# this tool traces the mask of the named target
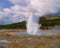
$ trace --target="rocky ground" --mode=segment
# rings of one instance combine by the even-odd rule
[[[6,48],[4,47],[9,48],[60,48],[60,34],[56,35],[51,35],[39,36],[25,35],[15,35],[7,34],[7,32],[0,32],[0,48]]]

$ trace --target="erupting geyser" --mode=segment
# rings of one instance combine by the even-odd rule
[[[32,35],[36,35],[38,31],[39,26],[38,23],[38,17],[35,15],[36,14],[31,12],[30,16],[28,17],[27,26],[27,33]]]
[[[44,16],[44,15],[49,15],[49,14],[52,15],[53,14],[53,15],[56,14],[57,12],[60,12],[60,11],[58,11],[59,5],[60,5],[59,3],[60,3],[60,2],[58,3],[58,1],[57,0],[56,1],[55,0],[29,0],[29,9],[30,10],[29,13],[31,14],[28,16],[28,20],[27,20],[27,33],[31,34],[31,35],[40,35],[41,34],[41,31],[38,30],[39,27],[38,21],[39,17]],[[46,33],[43,33],[43,34],[46,34]],[[37,11],[35,12],[35,11]],[[40,16],[38,17],[38,16]],[[58,6],[57,6],[58,5]]]

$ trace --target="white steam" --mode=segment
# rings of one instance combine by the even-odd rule
[[[31,10],[34,11],[32,13],[36,12],[34,13],[38,16],[40,16],[50,14],[56,14],[60,12],[60,0],[9,0],[10,2],[14,4],[14,6],[11,6],[13,7],[3,9],[3,11],[0,11],[0,23],[5,23],[6,25],[9,21],[9,23],[20,22],[26,20],[27,20],[27,19],[31,13],[30,9]]]

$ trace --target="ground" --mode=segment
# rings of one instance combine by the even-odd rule
[[[35,36],[31,35],[17,35],[9,34],[10,31],[6,31],[8,32],[0,32],[0,40],[7,40],[9,42],[4,42],[6,43],[2,42],[1,41],[0,46],[3,46],[1,45],[6,46],[6,48],[60,48],[60,34],[54,35],[45,35],[39,36],[33,35]],[[11,33],[13,33],[12,31]]]

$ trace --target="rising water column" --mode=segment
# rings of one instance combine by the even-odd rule
[[[38,31],[39,26],[38,23],[38,18],[33,11],[32,13],[31,11],[29,18],[28,16],[27,25],[27,33],[32,35],[36,35]]]

